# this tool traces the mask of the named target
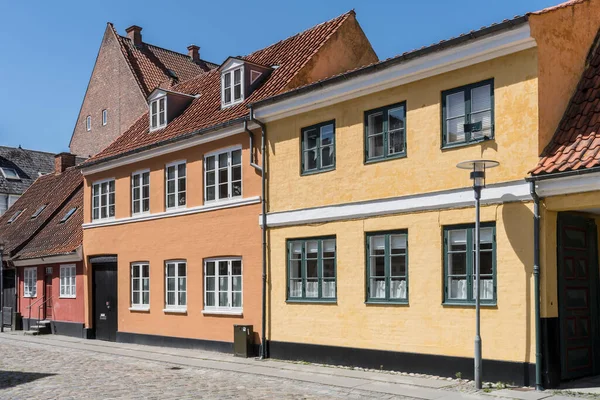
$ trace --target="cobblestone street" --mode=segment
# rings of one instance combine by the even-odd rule
[[[7,399],[196,399],[200,398],[213,399],[400,399],[404,397],[297,381],[291,379],[273,378],[237,372],[178,366],[173,364],[143,360],[125,356],[110,355],[40,343],[0,341],[0,399]]]

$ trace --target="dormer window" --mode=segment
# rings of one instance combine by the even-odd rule
[[[222,78],[222,100],[223,106],[227,106],[241,102],[244,98],[243,87],[243,67],[240,67],[233,70],[223,73]]]
[[[5,178],[9,180],[21,180],[21,179],[16,170],[12,168],[4,167],[3,166],[0,170]]]
[[[221,66],[219,69],[221,73],[221,91],[222,109],[242,102],[250,96],[254,90],[258,88],[263,83],[273,69],[241,58],[229,57]]]
[[[166,95],[150,102],[150,129],[153,130],[158,129],[163,127],[167,125],[166,110]]]

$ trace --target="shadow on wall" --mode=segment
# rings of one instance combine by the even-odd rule
[[[28,383],[33,381],[47,377],[56,375],[57,374],[49,373],[23,372],[21,371],[10,371],[0,370],[0,389],[5,389]]]
[[[526,322],[524,335],[525,343],[525,351],[523,360],[526,362],[535,362],[531,357],[532,333],[531,329],[533,320],[532,312],[533,302],[532,276],[533,274],[533,212],[525,203],[518,201],[514,195],[506,195],[501,198],[502,202],[512,202],[502,207],[502,220],[504,224],[505,233],[512,249],[517,256],[520,262],[520,267],[524,269],[523,279],[525,280],[525,308]],[[499,265],[498,268],[512,268],[519,266],[503,265]],[[530,380],[536,378],[530,376]]]

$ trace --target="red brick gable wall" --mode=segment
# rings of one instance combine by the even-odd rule
[[[120,46],[111,27],[107,26],[92,74],[74,130],[70,145],[70,151],[78,156],[88,157],[96,154],[106,147],[133,123],[147,108],[146,101],[121,51]],[[102,126],[102,112],[105,108],[108,112],[108,118],[107,125]],[[86,131],[86,119],[89,114],[91,118],[91,131]]]

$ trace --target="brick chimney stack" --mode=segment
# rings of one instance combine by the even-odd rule
[[[76,162],[76,157],[74,154],[63,152],[55,155],[55,174],[60,174],[70,167],[75,166]]]
[[[132,25],[126,29],[127,37],[132,41],[135,46],[141,46],[142,44],[142,36],[141,34],[142,28],[136,25]]]
[[[195,62],[199,62],[200,60],[200,55],[199,53],[200,47],[192,44],[193,45],[191,45],[187,47],[188,51],[188,56]]]

